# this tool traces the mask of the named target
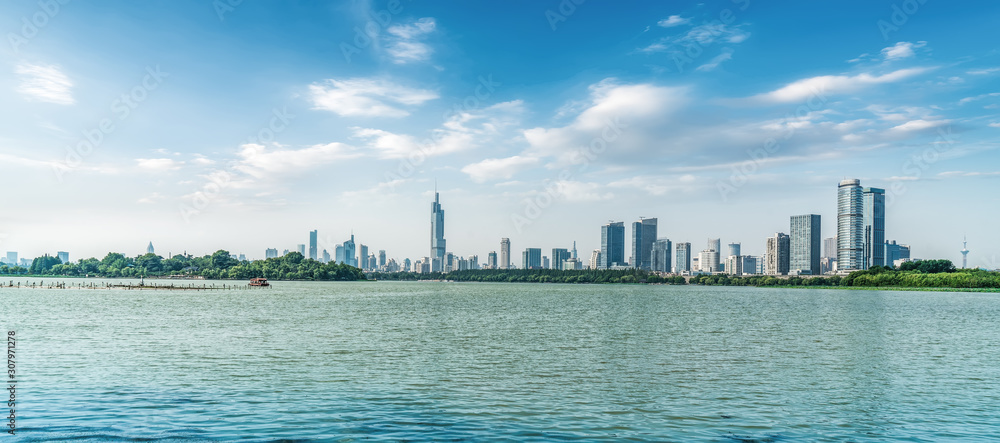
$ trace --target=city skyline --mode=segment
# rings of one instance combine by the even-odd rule
[[[745,255],[764,255],[761,234],[787,231],[787,215],[773,211],[820,215],[825,238],[836,232],[837,214],[830,185],[850,176],[885,191],[885,238],[910,244],[917,255],[961,262],[962,238],[969,237],[969,266],[999,267],[1000,235],[990,222],[1000,216],[996,197],[987,192],[999,183],[1000,97],[993,86],[1000,75],[1000,56],[987,38],[1000,16],[1000,6],[975,1],[966,9],[928,2],[895,25],[892,5],[858,1],[817,5],[747,2],[612,5],[587,2],[561,20],[550,20],[559,3],[513,2],[508,5],[408,3],[383,23],[372,21],[389,6],[385,1],[281,5],[243,3],[224,13],[202,3],[143,4],[113,2],[89,8],[62,3],[54,16],[33,2],[0,4],[0,29],[8,38],[0,48],[2,134],[0,156],[7,181],[33,193],[11,193],[0,221],[0,250],[33,257],[65,251],[73,258],[100,256],[112,250],[135,255],[151,240],[159,253],[208,254],[219,248],[261,259],[266,248],[297,250],[312,229],[343,242],[352,230],[370,248],[385,248],[391,258],[426,256],[426,207],[436,178],[449,207],[448,238],[456,255],[485,257],[501,237],[511,238],[514,256],[526,247],[565,248],[575,239],[584,259],[601,246],[592,228],[613,220],[659,217],[658,236],[691,243],[696,257],[707,237],[742,243]],[[354,32],[369,25],[379,32],[366,41]],[[46,24],[25,31],[40,13]]]

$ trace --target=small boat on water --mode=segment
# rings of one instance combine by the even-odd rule
[[[252,278],[250,281],[249,286],[254,287],[266,287],[270,286],[266,278]]]

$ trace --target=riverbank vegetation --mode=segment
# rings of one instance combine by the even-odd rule
[[[517,269],[487,269],[483,270],[467,270],[444,273],[437,272],[424,274],[408,272],[382,273],[372,274],[378,280],[443,280],[467,282],[516,282],[539,283],[654,283],[685,284],[685,278],[680,276],[668,277],[662,277],[645,271],[633,270],[591,270]]]
[[[0,273],[9,275],[84,276],[108,278],[170,277],[201,277],[207,279],[230,279],[243,280],[260,277],[278,280],[301,280],[346,281],[367,279],[359,268],[340,263],[326,263],[304,258],[302,254],[295,252],[279,257],[264,260],[242,261],[233,258],[228,251],[220,250],[212,254],[199,257],[178,255],[165,259],[151,253],[135,257],[128,257],[119,253],[109,253],[102,259],[90,258],[64,264],[55,256],[36,257],[29,268],[20,267],[0,266]]]

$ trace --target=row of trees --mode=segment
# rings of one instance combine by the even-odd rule
[[[779,278],[771,276],[732,277],[724,275],[700,275],[691,278],[690,284],[738,286],[827,286],[872,287],[939,288],[1000,288],[1000,272],[994,272],[978,269],[956,269],[950,260],[926,260],[924,261],[904,263],[897,269],[876,266],[866,270],[855,271],[844,277],[837,276],[825,277],[801,277]]]
[[[11,274],[77,276],[87,276],[113,278],[169,276],[173,275],[200,276],[210,279],[247,279],[260,277],[279,280],[362,280],[366,277],[360,269],[341,263],[326,263],[304,258],[302,254],[293,252],[281,257],[252,261],[240,261],[231,257],[229,251],[219,250],[212,254],[199,257],[188,257],[180,254],[166,259],[151,253],[129,258],[119,253],[110,253],[100,260],[94,258],[82,259],[77,262],[63,263],[56,257],[46,255],[34,259],[30,268],[0,266],[0,273]]]
[[[518,282],[541,283],[663,283],[684,284],[684,277],[663,277],[640,270],[591,270],[515,269],[504,270],[500,269],[488,269],[484,270],[470,270],[456,271],[445,274],[437,272],[424,274],[408,272],[385,273],[375,274],[376,279],[389,280],[441,280],[483,282]]]

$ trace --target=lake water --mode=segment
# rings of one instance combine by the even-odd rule
[[[0,289],[0,326],[15,330],[18,338],[17,441],[188,440],[476,440],[499,438],[514,440],[792,441],[979,440],[1000,438],[1000,294],[660,286],[366,282],[348,283],[276,282],[271,289],[204,292],[170,291]]]

